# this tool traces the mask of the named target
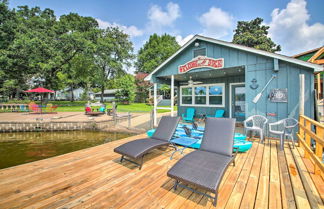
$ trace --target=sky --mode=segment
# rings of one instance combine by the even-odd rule
[[[182,45],[196,34],[202,35],[226,41],[231,41],[233,37],[233,31],[236,27],[237,21],[248,21],[258,17],[264,18],[264,24],[270,25],[269,35],[275,43],[280,44],[282,48],[281,54],[290,56],[296,54],[324,45],[324,0],[215,0],[183,0],[179,1],[157,0],[57,0],[9,0],[9,5],[12,9],[23,4],[32,7],[38,6],[42,9],[49,8],[55,11],[56,16],[67,14],[73,12],[83,16],[90,16],[96,18],[100,27],[104,28],[108,26],[118,26],[126,33],[130,35],[131,40],[134,44],[135,52],[138,51],[149,38],[152,33],[156,33],[160,34],[167,33],[174,36],[180,45]]]

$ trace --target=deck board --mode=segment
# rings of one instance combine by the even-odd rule
[[[173,160],[169,159],[172,149],[162,150],[155,150],[146,157],[142,170],[138,170],[136,166],[128,162],[119,163],[120,155],[113,152],[114,147],[131,140],[145,136],[140,135],[63,155],[22,165],[0,170],[0,208],[146,208],[214,208],[211,200],[207,198],[183,188],[178,188],[175,192],[172,188],[174,181],[166,176],[167,170],[183,156],[176,154]],[[286,143],[284,151],[280,151],[276,141],[263,144],[254,141],[250,152],[237,154],[236,166],[230,166],[224,176],[220,186],[217,208],[323,208],[323,179],[309,170],[311,166],[303,156],[301,148],[293,149]],[[192,151],[187,148],[186,153]]]

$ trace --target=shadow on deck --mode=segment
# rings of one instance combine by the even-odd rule
[[[113,148],[127,141],[142,137],[145,135],[139,135],[87,149],[44,160],[39,161],[6,169],[0,170],[0,208],[213,208],[211,200],[185,189],[179,188],[176,192],[172,188],[174,182],[165,175],[167,171],[182,155],[175,155],[174,160],[169,159],[172,149],[162,150],[155,150],[146,157],[142,170],[127,162],[119,163],[120,156],[113,152]],[[302,157],[304,152],[301,148],[291,149],[286,143],[284,152],[279,151],[277,141],[263,144],[254,141],[252,149],[248,152],[237,155],[236,167],[230,166],[225,175],[220,187],[217,208],[323,208],[324,190],[324,184],[323,179],[312,172],[312,164]]]

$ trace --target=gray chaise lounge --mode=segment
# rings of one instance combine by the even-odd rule
[[[175,131],[180,120],[180,117],[163,116],[161,119],[159,124],[155,132],[151,138],[140,139],[129,142],[115,148],[113,151],[122,155],[120,162],[122,162],[124,159],[138,165],[140,170],[142,168],[143,160],[144,156],[150,151],[157,148],[170,145],[169,141],[170,141]],[[134,162],[140,159],[141,161],[140,163]],[[129,158],[134,159],[134,161],[126,158],[125,157]]]
[[[233,153],[233,142],[235,126],[235,119],[223,118],[207,118],[205,132],[200,149],[192,152],[188,154],[181,159],[168,171],[167,175],[175,180],[174,190],[179,186],[214,199],[213,205],[216,206],[218,189],[219,185],[226,170],[232,161],[235,164]],[[199,192],[180,183],[180,182],[193,185],[211,192],[215,193],[215,197]]]

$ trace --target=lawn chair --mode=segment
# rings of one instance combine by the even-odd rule
[[[114,149],[114,152],[118,153],[122,155],[120,162],[126,160],[135,164],[138,165],[140,170],[141,170],[143,163],[144,156],[150,151],[157,148],[171,145],[170,144],[170,141],[176,129],[180,119],[180,117],[163,116],[160,121],[159,125],[151,138],[140,139],[128,142]],[[138,160],[142,161],[140,163],[134,162]],[[135,160],[129,160],[133,158]],[[125,156],[129,158],[128,160]]]
[[[223,118],[224,116],[225,110],[221,109],[217,110],[216,109],[215,115],[210,115],[206,117],[208,117]]]
[[[260,139],[263,144],[264,140],[264,137],[266,125],[268,121],[269,120],[265,117],[261,115],[255,115],[251,116],[244,121],[244,127],[246,136],[250,130],[253,134],[253,132],[258,132],[260,136]]]
[[[46,106],[45,111],[49,113],[52,112],[52,106],[54,106],[50,103],[49,102]]]
[[[179,160],[167,173],[168,177],[175,179],[174,189],[176,190],[178,186],[185,188],[213,199],[214,206],[216,206],[219,185],[226,170],[231,163],[235,163],[235,158],[237,151],[233,156],[233,150],[235,123],[235,119],[223,118],[207,118],[206,123],[206,128],[200,149],[192,152],[188,154]],[[206,190],[215,194],[214,198],[206,193],[200,192],[183,184],[189,184],[202,189]]]
[[[41,113],[42,111],[41,107],[38,106],[40,105],[35,104],[37,103],[32,102],[30,104],[29,102],[29,106],[28,104],[30,112],[35,113]]]
[[[20,111],[23,112],[28,112],[29,110],[28,111],[28,106],[23,104],[21,105],[20,106]]]
[[[183,121],[192,122],[194,121],[195,109],[193,108],[187,108],[186,110],[186,114],[182,114],[182,119]]]
[[[287,118],[273,123],[269,123],[269,133],[280,136],[280,149],[283,150],[284,146],[284,141],[287,137],[290,138],[293,145],[293,148],[295,148],[295,143],[293,137],[294,131],[293,133],[294,128],[298,125],[298,121],[293,118]]]
[[[58,105],[54,105],[49,103],[49,104],[46,105],[46,109],[45,109],[47,113],[56,113],[55,110],[57,109]]]

